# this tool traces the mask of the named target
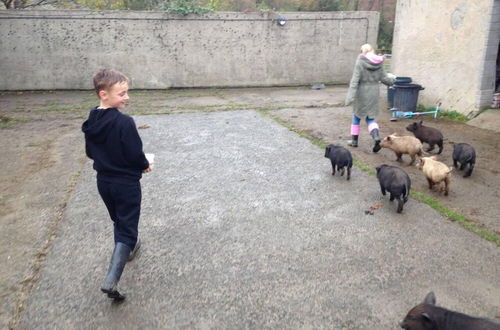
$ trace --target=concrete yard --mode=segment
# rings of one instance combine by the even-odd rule
[[[112,226],[104,206],[98,195],[91,162],[87,161],[60,223],[35,286],[20,318],[19,327],[25,329],[56,328],[60,329],[215,328],[219,329],[264,328],[397,329],[398,323],[410,308],[421,302],[429,291],[435,291],[439,305],[474,315],[495,318],[500,314],[500,275],[499,250],[496,245],[450,221],[426,205],[410,198],[402,214],[395,213],[396,205],[381,195],[376,178],[354,168],[351,180],[331,175],[331,166],[322,149],[272,120],[253,110],[220,112],[135,116],[137,125],[147,125],[151,128],[140,130],[145,150],[156,154],[156,169],[142,179],[143,197],[140,231],[143,242],[141,254],[126,267],[119,287],[129,296],[123,304],[112,304],[99,290],[112,250]],[[372,215],[366,215],[364,210],[380,202],[384,205]]]

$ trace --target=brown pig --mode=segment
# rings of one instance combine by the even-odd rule
[[[450,188],[450,184],[451,174],[452,169],[443,163],[436,160],[436,155],[431,157],[419,157],[420,162],[418,167],[424,174],[427,180],[429,185],[429,189],[433,189],[433,185],[441,184],[439,183],[444,182],[445,186],[444,191],[444,195],[447,196],[449,192]]]
[[[399,136],[394,133],[382,139],[380,146],[383,148],[387,148],[394,151],[397,157],[397,161],[402,161],[402,154],[409,154],[411,158],[410,165],[414,163],[417,155],[422,157],[422,143],[416,138],[412,136]]]

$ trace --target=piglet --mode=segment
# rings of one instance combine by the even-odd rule
[[[400,324],[400,328],[407,330],[500,330],[500,324],[492,320],[485,318],[479,318],[446,309],[441,307],[435,306],[436,300],[434,293],[429,292],[422,303],[412,308]]]
[[[406,129],[414,134],[415,137],[419,139],[423,143],[428,143],[429,145],[428,152],[434,150],[435,145],[437,144],[439,148],[438,154],[441,154],[443,147],[443,137],[442,133],[438,130],[434,128],[423,125],[423,121],[418,122],[420,123],[415,122],[407,126]]]
[[[411,186],[411,181],[407,173],[402,169],[398,167],[384,164],[383,165],[376,167],[377,175],[382,193],[385,197],[387,190],[390,194],[390,201],[397,200],[398,202],[397,212],[401,213],[403,209],[403,205],[407,202]]]
[[[336,169],[340,172],[341,176],[345,175],[344,174],[345,168],[347,168],[347,180],[350,180],[351,170],[353,163],[352,156],[349,150],[348,150],[343,147],[338,145],[331,144],[326,147],[325,153],[325,157],[331,159],[332,169],[332,175],[335,175]]]
[[[443,163],[438,161],[436,155],[431,157],[420,157],[419,169],[423,172],[427,180],[429,185],[429,189],[432,189],[434,184],[435,185],[439,184],[443,181],[445,185],[444,192],[445,197],[449,194],[451,177],[451,171],[453,170]]]
[[[409,154],[411,158],[410,165],[414,163],[417,155],[421,157],[423,152],[422,148],[422,144],[417,138],[410,136],[399,136],[394,133],[386,137],[382,140],[380,145],[382,148],[386,148],[390,149],[394,151],[397,157],[397,161],[402,161],[402,154]]]
[[[459,162],[460,166],[460,170],[464,170],[467,165],[469,165],[468,169],[463,177],[469,177],[471,174],[474,168],[476,158],[476,154],[474,148],[470,145],[466,143],[459,143],[454,145],[453,150],[453,159],[454,167],[457,168]]]

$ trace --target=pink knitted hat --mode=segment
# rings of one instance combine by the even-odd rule
[[[384,61],[384,57],[383,56],[379,56],[372,52],[369,52],[364,55],[364,56],[371,62],[375,64],[379,64],[383,62]]]

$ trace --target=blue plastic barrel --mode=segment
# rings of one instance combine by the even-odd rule
[[[393,108],[394,100],[394,88],[393,86],[389,86],[387,91],[387,95],[388,109],[389,109]],[[412,82],[412,78],[408,77],[396,77],[395,84],[395,85],[399,85],[408,84]]]

